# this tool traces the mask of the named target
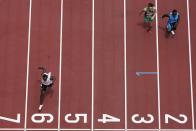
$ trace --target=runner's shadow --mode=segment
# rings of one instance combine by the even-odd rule
[[[166,27],[160,26],[158,26],[159,29],[164,32],[165,39],[166,37],[167,39],[171,37],[170,33],[168,33]]]
[[[138,22],[137,25],[146,30],[147,27],[145,23],[143,22]]]
[[[53,87],[49,87],[46,92],[46,96],[48,96],[53,97],[54,91]],[[54,86],[54,85],[53,84],[53,86]]]

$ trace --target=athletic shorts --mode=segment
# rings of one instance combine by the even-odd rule
[[[167,25],[167,29],[169,33],[171,31],[176,29],[174,28],[176,23],[169,23],[168,21]]]
[[[41,91],[46,91],[48,87],[49,88],[53,86],[53,82],[52,84],[48,85],[41,84]]]
[[[144,16],[144,22],[148,23],[152,23],[153,21],[152,17],[150,17]]]

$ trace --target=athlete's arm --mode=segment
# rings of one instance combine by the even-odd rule
[[[154,19],[156,15],[156,11],[157,13],[155,6],[154,9],[154,13],[152,17],[152,19]]]
[[[180,19],[180,14],[178,17],[177,23],[179,23]]]
[[[146,12],[146,8],[145,8],[138,14],[140,15]]]
[[[180,15],[179,14],[178,19],[174,26],[174,29],[175,31],[179,23],[180,19]]]
[[[169,17],[169,15],[167,14],[163,14],[165,15],[162,15],[161,19],[162,17],[162,19],[166,17],[170,18]]]
[[[54,82],[56,79],[54,76],[51,76],[50,80]]]
[[[43,67],[38,67],[38,69],[42,71],[41,75],[44,75],[42,74],[46,72],[46,69]]]

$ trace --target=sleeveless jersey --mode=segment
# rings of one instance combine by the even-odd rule
[[[178,12],[176,16],[174,16],[172,15],[172,11],[169,15],[169,19],[168,22],[171,23],[176,23],[178,21],[179,17],[179,13]]]
[[[48,76],[48,77],[46,81],[45,82],[42,78],[41,80],[42,84],[47,86],[53,83],[53,81],[51,79],[51,72],[47,73],[45,73],[43,74]]]
[[[146,7],[145,9],[144,7],[145,14],[144,15],[149,18],[151,18],[155,13],[156,8],[154,7]]]

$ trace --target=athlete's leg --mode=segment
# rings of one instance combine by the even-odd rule
[[[172,23],[171,26],[172,24],[171,34],[174,35],[175,35],[176,25],[176,23]]]
[[[173,23],[169,23],[168,21],[167,25],[167,29],[168,33],[172,33],[170,34],[175,35],[174,26],[174,24]]]
[[[144,19],[145,27],[147,31],[151,31],[152,27],[153,18],[148,17],[144,16]]]
[[[41,111],[43,107],[43,104],[46,90],[47,87],[43,85],[41,85],[41,89],[40,98],[40,102],[39,111]]]
[[[172,26],[168,21],[167,26],[167,31],[170,32],[172,31]]]
[[[44,105],[43,104],[45,93],[45,91],[41,91],[40,98],[40,105]]]
[[[148,28],[147,31],[151,31],[152,29],[152,22],[151,20],[148,24]]]
[[[177,22],[173,24],[173,30],[176,30],[177,28],[178,22]]]
[[[145,30],[147,26],[147,19],[145,15],[144,17],[143,26]]]

